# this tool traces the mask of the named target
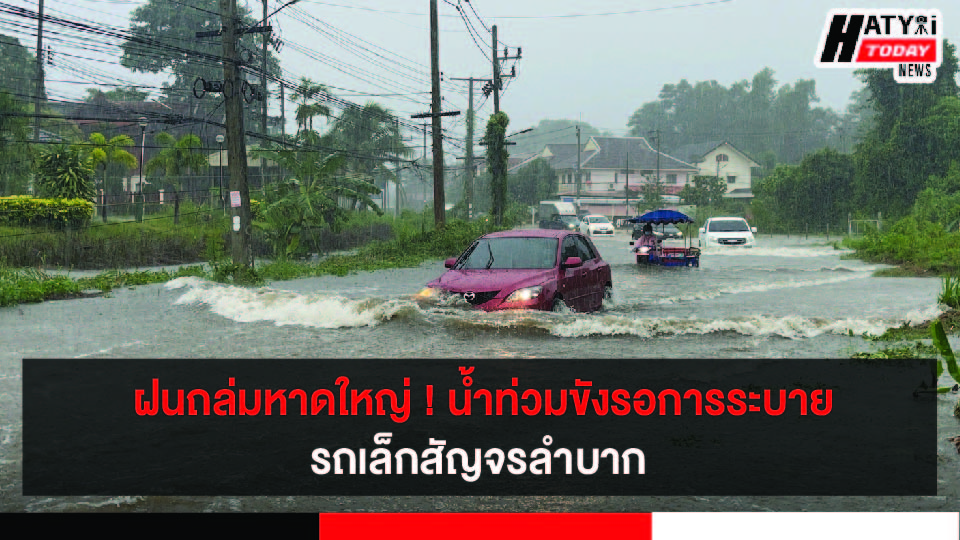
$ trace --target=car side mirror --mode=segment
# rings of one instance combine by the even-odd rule
[[[704,234],[705,232],[705,228],[699,228],[699,232],[700,234]]]
[[[457,261],[457,258],[449,258],[445,260],[444,265],[447,268],[453,268]]]
[[[751,229],[752,233],[756,234],[757,232],[757,227],[751,227]]]
[[[568,268],[575,268],[583,265],[583,263],[580,257],[569,257],[563,262],[563,267]]]

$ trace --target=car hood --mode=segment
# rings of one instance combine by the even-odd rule
[[[556,269],[550,269],[543,270],[535,269],[489,270],[478,269],[474,270],[449,270],[438,278],[428,283],[427,287],[438,288],[453,292],[462,292],[471,291],[475,292],[504,291],[509,293],[518,288],[537,285],[554,276]]]
[[[592,223],[587,225],[589,226],[587,227],[594,228],[613,228],[613,225],[609,223]]]

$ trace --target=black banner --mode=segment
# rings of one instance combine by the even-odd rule
[[[251,496],[338,495],[489,495],[936,496],[936,399],[915,389],[935,382],[932,360],[365,360],[148,360],[28,360],[23,360],[23,457],[24,496],[142,495]]]

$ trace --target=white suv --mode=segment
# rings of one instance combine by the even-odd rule
[[[755,243],[754,235],[757,231],[756,227],[750,227],[745,219],[738,217],[714,217],[707,220],[703,227],[699,229],[701,240],[708,246],[730,246],[753,247]]]

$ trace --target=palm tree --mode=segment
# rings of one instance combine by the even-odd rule
[[[392,116],[390,110],[374,102],[370,102],[362,107],[353,107],[346,109],[327,135],[330,145],[343,150],[346,160],[346,167],[350,172],[371,179],[377,178],[376,183],[385,187],[388,180],[399,181],[396,171],[391,171],[386,165],[398,158],[407,157],[413,154],[413,150],[404,144],[396,117]]]
[[[92,133],[89,138],[89,158],[95,169],[101,167],[103,176],[101,185],[104,197],[104,204],[102,216],[103,221],[107,222],[106,200],[107,190],[107,169],[112,164],[117,164],[128,170],[135,168],[138,163],[136,158],[124,148],[131,147],[134,143],[130,137],[125,135],[118,135],[108,141],[102,133]]]
[[[209,166],[206,156],[199,151],[202,147],[202,142],[198,136],[190,134],[184,135],[178,140],[166,132],[160,132],[155,139],[162,148],[159,154],[146,163],[146,171],[148,175],[158,171],[162,171],[168,183],[174,187],[174,224],[179,224],[179,206],[180,202],[179,193],[182,188],[182,175],[197,172]]]
[[[330,117],[330,108],[313,100],[317,93],[328,93],[328,89],[324,85],[316,83],[309,78],[303,77],[293,95],[295,101],[299,101],[295,112],[298,125],[298,129],[306,129],[313,130],[313,117],[317,116]]]

